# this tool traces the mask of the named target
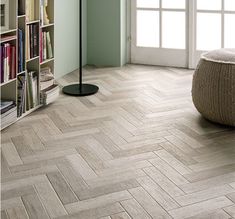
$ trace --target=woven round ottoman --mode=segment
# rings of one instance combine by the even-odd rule
[[[198,65],[193,78],[192,92],[192,96],[193,102],[198,111],[207,119],[212,121],[218,123],[225,125],[235,126],[235,49],[220,49],[203,54]]]

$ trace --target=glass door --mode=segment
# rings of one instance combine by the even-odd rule
[[[195,40],[194,63],[192,63],[192,67],[195,67],[202,53],[206,51],[211,50],[223,48],[235,48],[235,0],[197,0],[195,6],[196,10],[195,17]]]
[[[187,19],[186,0],[132,0],[132,34],[131,57],[132,63],[159,65],[183,67],[187,67],[187,41],[186,43],[187,35]]]
[[[131,33],[132,37],[131,44],[131,63],[158,65],[195,68],[200,57],[203,52],[210,50],[222,48],[235,48],[235,0],[132,0]]]

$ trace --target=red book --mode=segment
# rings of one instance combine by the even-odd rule
[[[8,65],[7,68],[7,80],[11,79],[10,78],[10,72],[11,68],[10,70],[11,62],[11,53],[10,44],[7,44],[6,50],[7,50],[6,54],[8,55],[6,55],[8,63],[6,64]]]
[[[16,48],[15,46],[11,46],[11,54],[10,61],[11,59],[10,72],[10,79],[12,79],[16,78]]]

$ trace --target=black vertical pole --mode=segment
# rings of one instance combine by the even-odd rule
[[[79,3],[79,83],[75,84],[68,85],[64,87],[63,88],[62,90],[64,94],[70,95],[73,96],[85,96],[92,95],[98,92],[99,88],[98,86],[91,84],[83,84],[82,79],[83,81],[82,74],[82,64],[83,66],[82,59],[82,20],[82,0],[80,0]]]
[[[79,11],[79,49],[80,47],[79,52],[79,78],[80,88],[80,92],[82,89],[82,0],[80,0]]]

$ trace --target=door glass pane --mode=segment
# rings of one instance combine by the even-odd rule
[[[185,49],[185,40],[186,36],[185,25],[185,12],[177,12],[163,11],[162,14],[162,47],[165,48]]]
[[[221,48],[221,14],[213,13],[198,13],[197,16],[197,50],[211,50]]]
[[[154,11],[138,10],[137,13],[137,46],[144,47],[159,47],[159,13],[158,11]]]
[[[162,0],[162,7],[165,8],[180,9],[184,9],[186,8],[186,4],[185,0]]]
[[[137,7],[140,8],[159,8],[159,0],[137,0]]]
[[[234,29],[235,21],[235,14],[225,14],[225,44],[225,48],[235,48],[235,27]]]
[[[200,10],[221,10],[222,8],[222,0],[197,0],[197,9]]]
[[[235,0],[225,0],[224,5],[225,3],[225,10],[230,11],[235,11]]]

